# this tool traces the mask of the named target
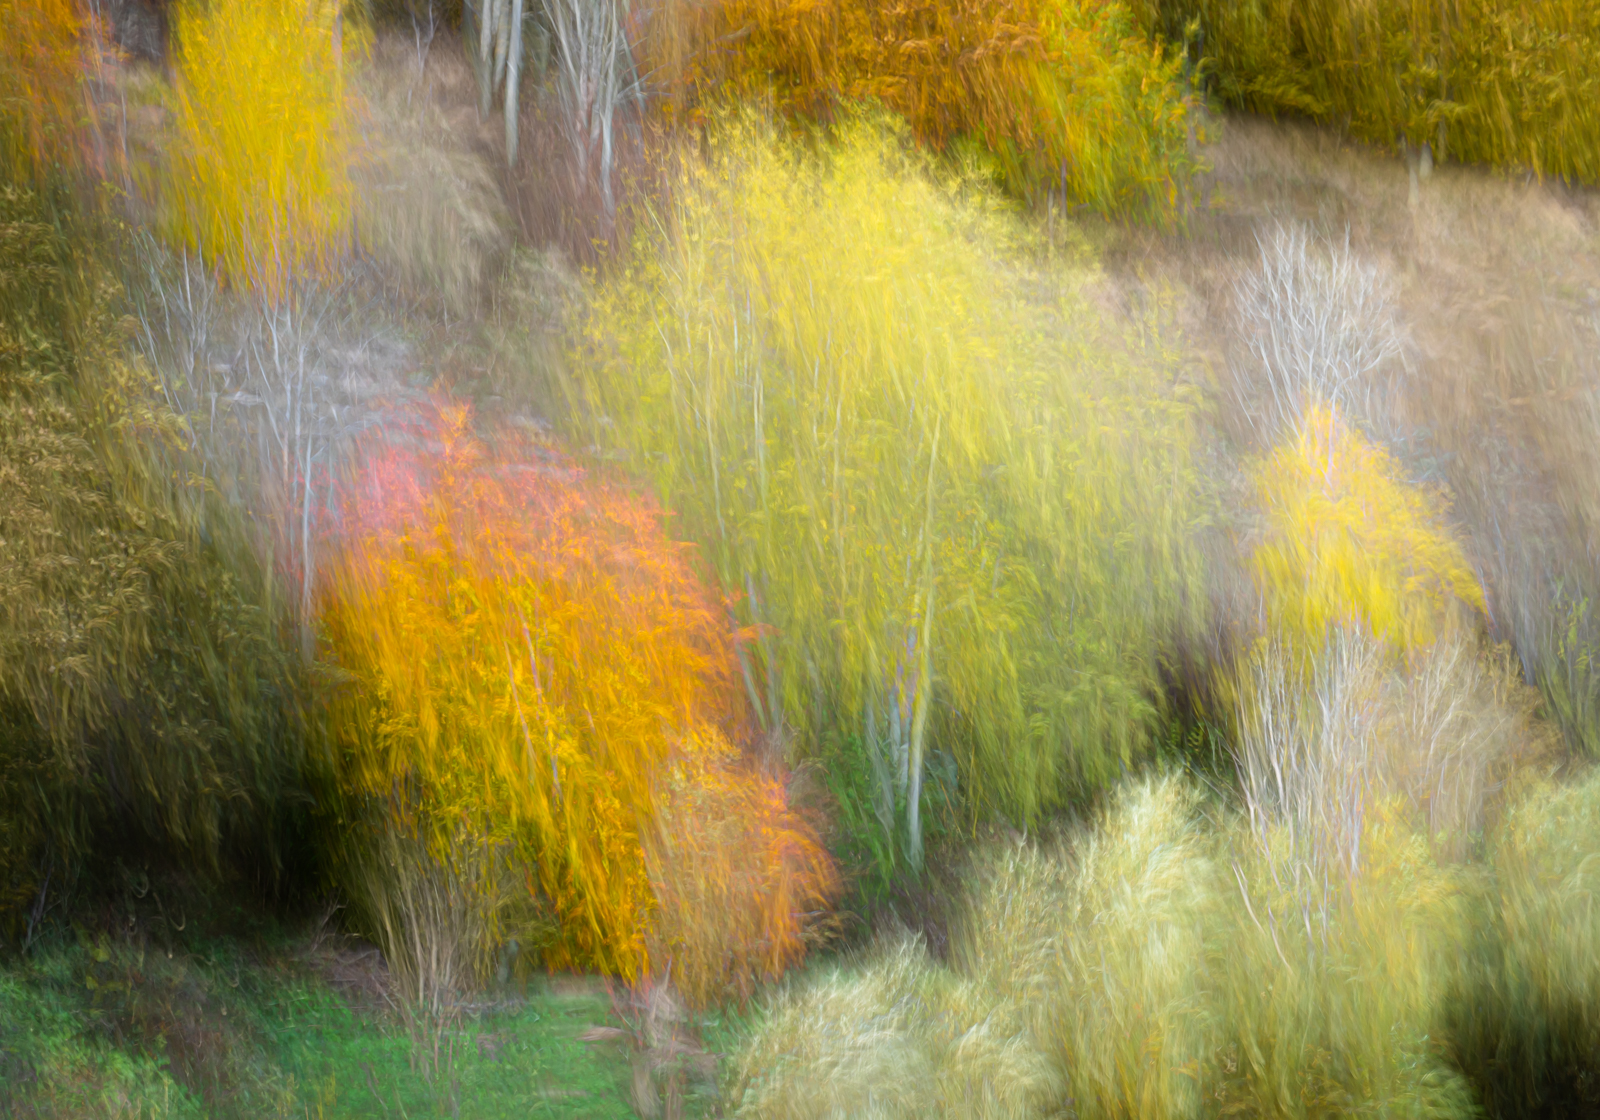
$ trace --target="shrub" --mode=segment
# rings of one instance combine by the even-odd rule
[[[174,28],[176,139],[168,169],[173,235],[182,246],[208,254],[234,279],[275,299],[294,276],[327,262],[346,236],[354,200],[349,171],[354,141],[345,69],[362,45],[359,34],[342,20],[340,5],[332,0],[304,4],[291,0],[218,0],[214,3],[185,2],[179,6]]]
[[[1244,336],[1265,377],[1269,394],[1248,391],[1244,411],[1268,439],[1302,432],[1309,408],[1335,409],[1373,434],[1383,434],[1392,404],[1374,381],[1400,352],[1401,336],[1394,309],[1392,290],[1378,270],[1357,260],[1346,248],[1314,246],[1304,227],[1279,225],[1261,244],[1262,267],[1247,276],[1237,289]]]
[[[760,1026],[742,1046],[729,1077],[735,1116],[771,1120],[857,1116],[880,1118],[937,1116],[986,1118],[1044,1115],[1062,1096],[1061,1081],[1030,1040],[1021,1008],[980,986],[953,976],[930,962],[920,942],[908,939],[879,945],[870,958],[850,973],[838,969],[802,988],[789,989],[770,1001]]]
[[[1441,159],[1447,150],[1457,158],[1594,182],[1600,175],[1600,65],[1600,17],[1593,5],[1577,0],[1528,5],[1502,0],[1474,0],[1448,5],[1373,5],[1345,0],[1245,3],[1228,0],[1136,0],[1134,7],[1145,27],[1173,33],[1197,19],[1217,90],[1227,100],[1260,111],[1290,111],[1345,125],[1355,136],[1387,146],[1401,136],[1412,145],[1432,144]]]
[[[376,811],[380,827],[416,829],[431,859],[442,861],[461,826],[474,841],[511,846],[553,905],[563,928],[546,961],[637,976],[649,968],[647,936],[651,891],[641,838],[651,819],[654,787],[672,754],[711,741],[696,731],[733,718],[733,637],[725,606],[697,578],[686,550],[666,537],[658,508],[619,485],[587,476],[550,448],[504,432],[492,447],[473,433],[469,409],[435,403],[396,439],[370,441],[367,464],[341,501],[340,549],[323,586],[321,617],[328,657],[349,680],[328,701],[330,792],[348,820]]]
[[[970,905],[960,928],[955,957],[963,974],[1025,1010],[1037,1047],[1068,1088],[1079,1116],[1198,1115],[1220,1023],[1208,999],[1208,932],[1216,918],[1218,875],[1197,818],[1198,799],[1181,781],[1142,781],[1119,790],[1100,817],[1061,848],[1037,849],[1026,846],[990,855],[972,876]]]
[[[1046,1116],[1068,1108],[1080,1116],[1331,1115],[1473,1116],[1471,1093],[1439,1041],[1443,1011],[1483,891],[1470,870],[1441,868],[1395,802],[1378,800],[1362,824],[1361,866],[1322,877],[1281,816],[1258,830],[1247,816],[1206,801],[1181,778],[1138,781],[1118,793],[1095,820],[1058,843],[990,850],[976,859],[950,969],[932,965],[916,943],[889,947],[848,974],[839,970],[776,996],[737,1056],[733,1100],[747,1117],[869,1115]]]
[[[1500,650],[1481,652],[1459,638],[1443,639],[1402,665],[1370,635],[1339,628],[1314,655],[1309,680],[1294,652],[1267,641],[1251,653],[1237,692],[1237,768],[1252,821],[1262,830],[1270,823],[1289,831],[1324,863],[1352,870],[1359,865],[1363,815],[1376,798],[1401,797],[1408,809],[1408,822],[1445,857],[1462,858],[1476,849],[1497,810],[1497,790],[1540,749],[1540,735],[1532,717],[1538,700]]]
[[[1576,597],[1558,587],[1539,638],[1542,648],[1537,651],[1537,680],[1545,698],[1550,717],[1561,727],[1569,743],[1591,758],[1600,756],[1600,664],[1596,664],[1595,616],[1588,597]]]
[[[1439,512],[1442,495],[1406,484],[1399,463],[1382,447],[1373,445],[1325,406],[1309,407],[1301,431],[1257,466],[1254,481],[1268,520],[1265,538],[1253,551],[1251,563],[1273,627],[1299,649],[1318,644],[1333,624],[1362,626],[1400,651],[1419,649],[1432,643],[1465,608],[1483,610],[1483,595],[1465,555],[1443,526]]]
[[[1124,5],[1077,0],[930,0],[866,6],[840,2],[797,4],[782,0],[724,0],[710,5],[683,4],[687,29],[677,29],[655,49],[663,69],[683,68],[679,87],[670,103],[677,112],[699,113],[712,94],[771,95],[783,111],[830,122],[843,102],[875,100],[906,119],[917,139],[939,150],[970,144],[985,152],[1012,191],[1034,199],[1054,191],[1106,213],[1173,220],[1193,166],[1187,139],[1194,118],[1178,87],[1179,61],[1139,36]]]
[[[760,767],[739,764],[735,752],[727,745],[710,745],[669,770],[654,800],[655,820],[644,841],[655,906],[649,933],[650,958],[660,963],[692,1006],[705,1007],[736,999],[743,1006],[762,980],[775,980],[803,957],[812,927],[837,896],[840,884],[835,866],[809,823],[790,806],[788,793],[779,777]]]
[[[7,1037],[6,1051],[0,1062],[6,1078],[0,1089],[0,1108],[42,1118],[109,1120],[157,1120],[205,1116],[203,1104],[178,1083],[156,1058],[120,1052],[84,1030],[83,1009],[73,1000],[21,983],[12,974],[0,976],[0,1025]]]
[[[1227,919],[1217,931],[1219,1012],[1228,1025],[1212,1073],[1217,1111],[1304,1117],[1373,1111],[1392,1115],[1469,1116],[1476,1113],[1470,1091],[1441,1042],[1442,1010],[1462,953],[1469,948],[1471,873],[1442,869],[1429,853],[1426,838],[1410,829],[1398,804],[1375,799],[1359,825],[1360,865],[1352,872],[1322,865],[1290,829],[1271,823],[1262,834],[1241,821],[1223,834],[1232,865]]]
[[[814,157],[738,117],[721,126],[706,162],[686,161],[659,231],[596,291],[584,321],[570,410],[586,439],[652,480],[739,599],[738,619],[754,631],[738,665],[753,712],[769,735],[790,727],[814,745],[831,729],[871,777],[873,825],[918,859],[924,768],[933,741],[957,761],[966,803],[1028,819],[1107,778],[1148,744],[1155,665],[1165,634],[1188,619],[1199,571],[1189,532],[1198,515],[1192,399],[1171,392],[1160,349],[1096,333],[1075,275],[1036,278],[1062,295],[1059,311],[1028,308],[1023,277],[989,252],[1020,240],[983,192],[939,184],[891,135],[859,122]]]
[[[1533,714],[1537,698],[1499,651],[1477,651],[1454,635],[1402,658],[1367,630],[1337,629],[1313,656],[1308,677],[1303,653],[1265,642],[1252,653],[1241,687],[1237,759],[1246,808],[1222,838],[1231,848],[1237,894],[1223,939],[1230,1032],[1220,1099],[1252,1113],[1303,1115],[1380,1103],[1416,1114],[1469,1114],[1474,1107],[1460,1070],[1474,1076],[1476,1049],[1460,1050],[1462,983],[1495,985],[1482,942],[1489,899],[1480,865],[1463,862],[1494,824],[1502,794],[1542,742]]]
[[[1482,916],[1481,937],[1451,1006],[1451,1024],[1460,1064],[1479,1085],[1491,1116],[1580,1111],[1589,1099],[1600,1046],[1600,930],[1592,905],[1600,819],[1600,780],[1592,772],[1571,783],[1536,782],[1508,813],[1491,844],[1492,880]]]

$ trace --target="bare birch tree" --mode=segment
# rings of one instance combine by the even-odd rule
[[[544,11],[554,34],[556,53],[556,82],[562,126],[573,153],[579,182],[586,187],[597,179],[608,223],[615,215],[615,201],[612,186],[614,124],[617,110],[641,96],[642,90],[626,28],[624,0],[543,0]]]
[[[475,75],[478,79],[480,119],[489,117],[497,93],[502,99],[506,133],[507,165],[515,166],[518,147],[518,111],[524,58],[523,33],[525,18],[525,0],[478,0],[477,5],[468,0],[465,9],[468,20],[477,24],[464,29],[469,43],[476,37],[476,50],[472,57]]]

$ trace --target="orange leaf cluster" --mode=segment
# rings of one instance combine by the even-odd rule
[[[50,161],[52,148],[59,148],[65,134],[76,128],[84,109],[78,87],[83,61],[81,46],[84,22],[74,0],[0,0],[0,141],[0,159],[11,174],[20,177],[37,176]]]
[[[522,851],[562,921],[562,938],[546,961],[636,977],[649,967],[646,936],[652,897],[641,838],[653,815],[653,794],[669,760],[723,741],[709,730],[737,719],[730,611],[696,576],[684,547],[666,537],[656,505],[620,485],[595,479],[546,446],[515,433],[501,433],[492,447],[474,432],[470,410],[436,401],[408,430],[370,444],[360,480],[343,495],[341,546],[321,594],[327,655],[353,680],[332,699],[330,713],[337,783],[345,796],[378,804],[398,787],[418,791],[422,817],[450,829],[465,823]]]
[[[732,748],[712,741],[670,770],[657,799],[657,816],[645,846],[657,903],[650,942],[652,959],[669,962],[671,978],[692,1005],[704,1007],[733,998],[743,1004],[753,995],[757,981],[776,978],[803,958],[814,922],[838,895],[841,885],[837,867],[808,821],[792,807],[781,776],[740,762]]]

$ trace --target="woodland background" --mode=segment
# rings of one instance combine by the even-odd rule
[[[0,1051],[0,1105],[8,1116],[1566,1116],[1600,1114],[1600,776],[1600,565],[1600,10],[1584,2],[1103,0],[364,0],[0,0]]]

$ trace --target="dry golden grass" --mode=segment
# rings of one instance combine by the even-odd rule
[[[1198,1116],[1202,1106],[1201,1070],[1217,1046],[1219,1024],[1207,1002],[1207,930],[1216,923],[1218,870],[1197,821],[1198,800],[1193,790],[1179,781],[1140,782],[1120,790],[1092,830],[1084,830],[1063,848],[1042,851],[1026,846],[1003,850],[978,864],[971,907],[956,940],[955,961],[974,982],[1023,1008],[1042,1055],[1070,1087],[1078,1116]]]
[[[739,1117],[1135,1117],[1395,1115],[1449,1117],[1472,1115],[1470,1090],[1435,1038],[1482,887],[1471,871],[1437,863],[1397,800],[1375,801],[1360,828],[1360,867],[1329,882],[1312,874],[1292,828],[1279,820],[1255,829],[1248,817],[1209,800],[1183,779],[1136,780],[1116,794],[1092,823],[1035,848],[1020,840],[981,853],[972,867],[967,908],[949,968],[931,963],[917,939],[890,939],[861,961],[778,993],[736,1059],[731,1100]]]
[[[359,83],[370,110],[366,159],[358,169],[358,233],[365,249],[409,288],[436,295],[454,316],[468,316],[481,305],[487,283],[510,246],[511,218],[496,171],[494,130],[478,122],[472,76],[457,36],[440,34],[425,48],[396,32],[379,34]]]
[[[1050,1115],[1062,1099],[1064,1086],[1059,1074],[1030,1038],[1024,1009],[986,987],[932,965],[918,938],[886,939],[859,968],[835,971],[809,985],[779,995],[758,1032],[737,1056],[730,1080],[737,1117],[782,1118],[908,1118],[933,1116],[996,1120]]]

